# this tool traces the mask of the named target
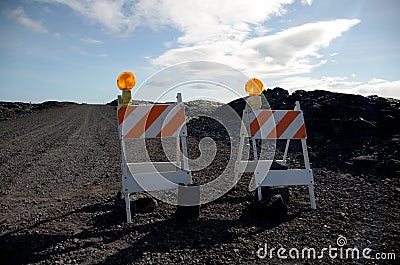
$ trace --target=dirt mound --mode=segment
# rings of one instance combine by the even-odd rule
[[[304,113],[312,164],[346,172],[354,170],[377,178],[395,177],[400,175],[400,100],[382,98],[374,96],[367,97],[323,91],[306,91],[300,90],[290,94],[282,88],[276,88],[263,91],[271,109],[294,109],[295,101],[299,101]],[[242,98],[229,103],[229,106],[236,110],[241,116],[246,102]]]
[[[152,104],[152,102],[148,101],[136,100],[132,100],[132,105],[148,104]],[[106,104],[107,105],[112,106],[116,106],[114,107],[118,106],[118,99],[116,99]]]
[[[43,103],[35,104],[19,102],[0,102],[0,121],[5,120],[17,118],[36,112],[45,110],[53,108],[62,107],[77,103],[66,102],[48,101]]]

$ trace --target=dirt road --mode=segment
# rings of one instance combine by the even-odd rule
[[[73,263],[82,264],[119,264],[142,263],[152,264],[193,263],[281,263],[274,252],[273,258],[259,259],[255,252],[267,243],[269,248],[294,248],[313,247],[318,251],[331,245],[335,247],[339,235],[347,237],[347,247],[371,248],[374,252],[394,252],[399,255],[399,194],[395,187],[397,180],[389,178],[378,182],[367,181],[362,174],[352,174],[320,168],[314,168],[316,184],[317,210],[310,211],[306,189],[292,187],[288,218],[279,222],[274,222],[254,214],[252,204],[254,197],[247,189],[248,179],[244,178],[225,196],[202,207],[200,219],[181,223],[173,218],[175,207],[161,203],[154,212],[134,215],[134,225],[125,224],[124,212],[114,206],[114,196],[120,188],[120,149],[118,141],[115,108],[110,106],[82,105],[71,104],[66,106],[42,111],[18,118],[0,122],[0,206],[0,264],[32,263],[37,264]],[[209,170],[210,174],[225,165],[224,149],[217,152],[219,156],[214,170]],[[293,258],[284,262],[296,264],[308,262],[315,263],[312,259]],[[321,259],[327,263],[333,260],[326,255]],[[342,265],[347,260],[337,258],[335,262]],[[191,152],[197,147],[189,146]],[[358,260],[360,264],[366,260]]]
[[[120,154],[115,122],[115,113],[111,106],[79,105],[71,105],[66,107],[49,110],[13,120],[3,121],[0,128],[1,142],[1,156],[0,160],[1,176],[1,186],[2,232],[28,228],[29,233],[19,238],[9,238],[25,242],[20,244],[22,248],[3,250],[8,253],[1,253],[15,261],[40,260],[35,258],[32,252],[44,250],[45,246],[40,244],[52,245],[64,237],[60,235],[55,237],[54,228],[65,236],[80,233],[84,227],[85,222],[90,221],[92,213],[83,210],[88,205],[92,206],[111,198],[119,189]],[[83,227],[77,228],[77,220]],[[36,240],[37,236],[44,240]]]

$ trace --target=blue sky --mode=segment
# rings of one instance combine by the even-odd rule
[[[48,100],[100,103],[110,102],[119,92],[114,82],[121,71],[133,71],[137,78],[137,99],[151,99],[155,91],[139,85],[159,70],[179,63],[196,60],[205,60],[225,64],[240,71],[247,76],[260,78],[268,88],[279,86],[292,91],[299,89],[309,90],[320,89],[340,92],[400,98],[400,41],[399,23],[400,1],[396,0],[315,0],[221,1],[159,0],[118,1],[104,0],[22,0],[18,1],[0,1],[0,101],[42,102]],[[199,89],[186,92],[193,98],[218,98],[222,94],[208,95],[212,89]],[[244,95],[243,85],[234,87],[238,95]],[[232,100],[236,96],[230,95],[220,100],[225,101]]]

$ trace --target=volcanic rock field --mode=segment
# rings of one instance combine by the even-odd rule
[[[327,263],[342,264],[397,264],[400,254],[400,101],[372,96],[368,97],[319,91],[297,91],[291,94],[280,88],[264,90],[264,95],[272,109],[293,109],[295,101],[299,101],[304,114],[308,137],[307,141],[311,164],[314,174],[317,210],[310,209],[307,187],[290,187],[286,214],[278,218],[255,202],[255,193],[248,190],[251,174],[244,174],[238,183],[228,193],[214,201],[201,206],[198,218],[186,219],[176,218],[176,207],[154,199],[155,209],[142,211],[138,210],[133,214],[133,224],[127,224],[124,210],[117,195],[121,188],[121,154],[117,131],[117,119],[115,102],[105,105],[80,104],[65,102],[47,102],[39,104],[0,102],[0,264],[202,264],[315,264]],[[217,155],[209,166],[193,173],[194,182],[198,184],[214,179],[226,167],[232,145],[222,125],[209,117],[201,117],[232,107],[240,116],[246,103],[242,98],[225,105],[204,101],[186,102],[189,158],[199,157],[199,141],[206,136],[212,138],[218,148]],[[397,260],[377,260],[330,258],[327,254],[320,259],[304,258],[279,259],[275,250],[281,248],[290,249],[338,247],[337,240],[341,237],[347,238],[345,247],[370,248],[372,257],[377,253],[395,253]],[[300,144],[293,141],[289,153],[289,167],[300,164]],[[157,141],[148,141],[147,147],[153,161],[165,159]],[[259,258],[256,252],[267,245],[268,249],[275,248],[274,257]],[[281,154],[282,146],[278,145],[277,153]]]

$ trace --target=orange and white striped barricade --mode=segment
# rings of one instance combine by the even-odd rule
[[[177,189],[180,183],[187,184],[191,184],[192,180],[189,168],[187,154],[187,144],[186,140],[187,134],[186,121],[184,107],[180,92],[177,95],[177,103],[142,105],[133,105],[123,106],[119,104],[117,108],[118,118],[118,128],[122,157],[122,191],[125,198],[127,222],[131,224],[131,215],[129,193],[140,192]],[[173,137],[177,138],[177,162],[152,162],[128,163],[126,157],[127,152],[126,141],[130,139],[162,138],[165,137]],[[181,158],[180,151],[181,147],[183,154]]]
[[[307,185],[309,192],[311,208],[316,210],[316,205],[314,193],[314,185],[313,172],[310,166],[306,142],[307,137],[303,113],[297,100],[294,110],[282,110],[252,109],[247,106],[243,112],[240,139],[239,152],[243,154],[243,150],[245,143],[245,139],[251,138],[254,160],[244,162],[240,156],[235,169],[237,174],[241,174],[245,172],[250,172],[254,173],[253,183],[258,192],[258,201],[262,199],[261,187],[266,186],[280,186]],[[270,169],[273,160],[263,160],[259,158],[256,141],[257,139],[264,140],[287,140],[286,144],[283,159],[277,161],[286,163],[289,146],[291,140],[300,140],[304,159],[304,168],[297,169],[275,170]]]

